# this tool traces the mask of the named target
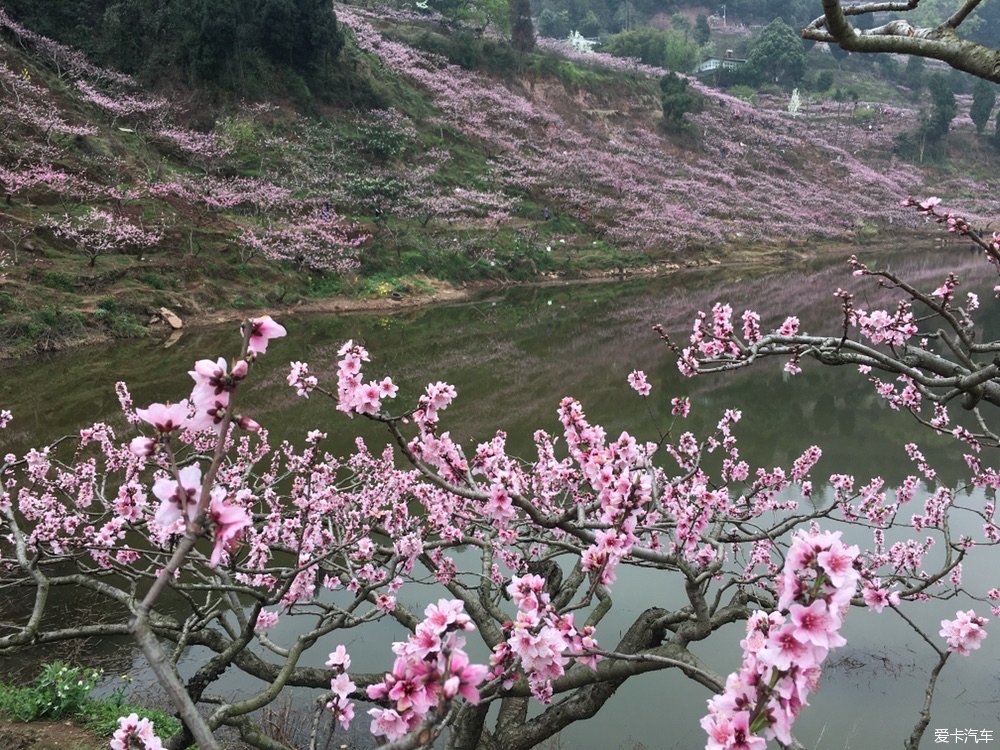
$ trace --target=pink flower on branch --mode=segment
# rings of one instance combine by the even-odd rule
[[[987,634],[983,627],[988,622],[987,618],[975,615],[973,609],[966,612],[958,611],[954,620],[942,620],[939,634],[947,640],[948,650],[966,656],[973,650],[977,650],[981,645]]]
[[[214,544],[209,565],[214,568],[219,564],[223,551],[229,553],[235,548],[244,530],[252,524],[252,520],[246,509],[239,505],[228,501],[226,490],[220,486],[212,489],[207,516],[207,524],[214,537]]]
[[[782,744],[790,744],[792,724],[816,686],[821,665],[830,650],[846,643],[840,632],[843,613],[855,593],[860,576],[854,566],[859,553],[857,546],[845,546],[840,540],[840,532],[826,533],[814,529],[810,534],[795,533],[779,583],[779,609],[789,611],[789,621],[780,613],[755,613],[747,623],[748,637],[743,641],[744,659],[741,671],[730,675],[724,692],[708,701],[709,712],[700,723],[710,737],[706,749],[725,748],[766,747],[766,739],[777,738]]]
[[[114,732],[110,745],[111,750],[162,750],[162,743],[159,737],[155,734],[153,723],[147,718],[140,719],[135,712],[128,716],[119,718],[119,728]]]
[[[187,400],[174,404],[166,404],[156,403],[152,404],[146,409],[136,409],[136,414],[144,421],[152,425],[162,434],[167,434],[186,427],[190,412],[190,405]]]
[[[477,686],[488,676],[489,670],[485,665],[471,664],[464,650],[464,639],[460,632],[474,628],[460,601],[440,600],[437,605],[428,605],[426,619],[417,625],[415,632],[407,641],[394,643],[393,650],[397,655],[392,672],[385,675],[383,680],[368,687],[366,692],[369,699],[388,701],[389,708],[373,708],[367,713],[374,718],[371,727],[372,734],[385,737],[390,741],[401,737],[424,721],[431,709],[440,705],[439,716],[443,716],[446,703],[461,696],[471,703],[478,703],[480,698]]]
[[[165,528],[172,526],[175,522],[183,517],[190,520],[194,509],[197,505],[199,496],[201,492],[201,469],[196,463],[182,468],[178,472],[179,480],[169,477],[160,477],[154,483],[152,493],[162,502],[155,516],[156,523]]]
[[[263,316],[263,317],[251,319],[251,331],[248,349],[248,353],[253,354],[262,354],[266,352],[269,340],[275,338],[284,337],[287,332],[284,327],[276,322],[269,316]]]
[[[648,396],[651,391],[651,385],[647,382],[645,373],[640,370],[635,370],[627,376],[628,384],[638,393],[643,396]]]

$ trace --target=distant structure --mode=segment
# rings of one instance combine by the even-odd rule
[[[708,58],[699,64],[694,71],[695,75],[714,72],[720,70],[737,70],[745,64],[748,60],[734,57],[733,50],[727,50],[722,58],[712,57]]]
[[[586,53],[593,52],[593,48],[599,43],[599,39],[591,39],[583,37],[579,32],[574,30],[569,34],[568,42],[577,52]]]

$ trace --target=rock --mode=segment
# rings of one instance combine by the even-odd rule
[[[183,326],[182,320],[173,312],[167,308],[161,307],[159,310],[159,314],[162,319],[165,320],[170,327],[175,330],[181,329]]]

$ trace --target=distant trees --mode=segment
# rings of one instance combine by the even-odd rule
[[[979,78],[973,90],[973,100],[970,111],[970,116],[974,123],[978,134],[982,135],[988,122],[996,101],[996,89],[995,85]]]
[[[951,122],[957,115],[958,111],[955,96],[945,75],[936,71],[930,78],[928,84],[932,102],[932,109],[925,126],[927,136],[932,142],[939,140],[949,131]]]
[[[778,17],[784,18],[796,26],[803,25],[816,16],[814,0],[727,0],[726,4],[729,18],[745,23],[758,22],[764,23]]]
[[[684,114],[695,110],[698,102],[696,96],[690,89],[688,79],[671,72],[665,75],[660,79],[661,103],[663,114],[664,127],[669,130],[676,130],[681,128]]]
[[[568,11],[564,10],[557,11],[546,7],[539,15],[537,27],[538,34],[545,37],[562,39],[567,37],[573,29],[571,28],[570,24]]]
[[[697,17],[694,30],[694,38],[696,43],[700,46],[707,44],[711,36],[711,29],[708,23],[707,16],[700,14]]]
[[[832,87],[834,80],[833,72],[829,70],[823,70],[816,76],[816,82],[814,87],[816,92],[826,92]]]
[[[535,43],[534,31],[531,14],[530,0],[509,0],[511,32],[511,45],[520,52],[528,52],[534,49]]]
[[[289,70],[309,80],[329,70],[344,44],[331,3],[322,0],[95,0],[89,3],[54,3],[37,0],[16,0],[5,4],[19,21],[41,32],[81,48],[88,55],[104,64],[149,80],[179,74],[194,80],[209,81],[244,92],[262,85],[259,80],[279,69]],[[67,8],[73,11],[67,20]]]
[[[675,29],[663,31],[648,26],[634,31],[628,31],[613,35],[602,45],[601,51],[620,57],[636,58],[645,64],[674,71],[690,72],[698,62],[698,45],[684,31]]]
[[[919,98],[921,92],[926,85],[925,72],[925,61],[923,57],[912,56],[907,59],[903,80],[904,84],[911,90],[914,99]]]
[[[765,27],[751,49],[744,70],[749,82],[758,85],[765,82],[789,85],[797,84],[802,78],[805,72],[806,64],[805,52],[800,38],[792,28],[778,18]]]

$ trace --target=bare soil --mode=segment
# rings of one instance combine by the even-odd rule
[[[110,741],[68,721],[43,721],[28,723],[16,723],[0,721],[0,749],[8,750],[106,750]]]

